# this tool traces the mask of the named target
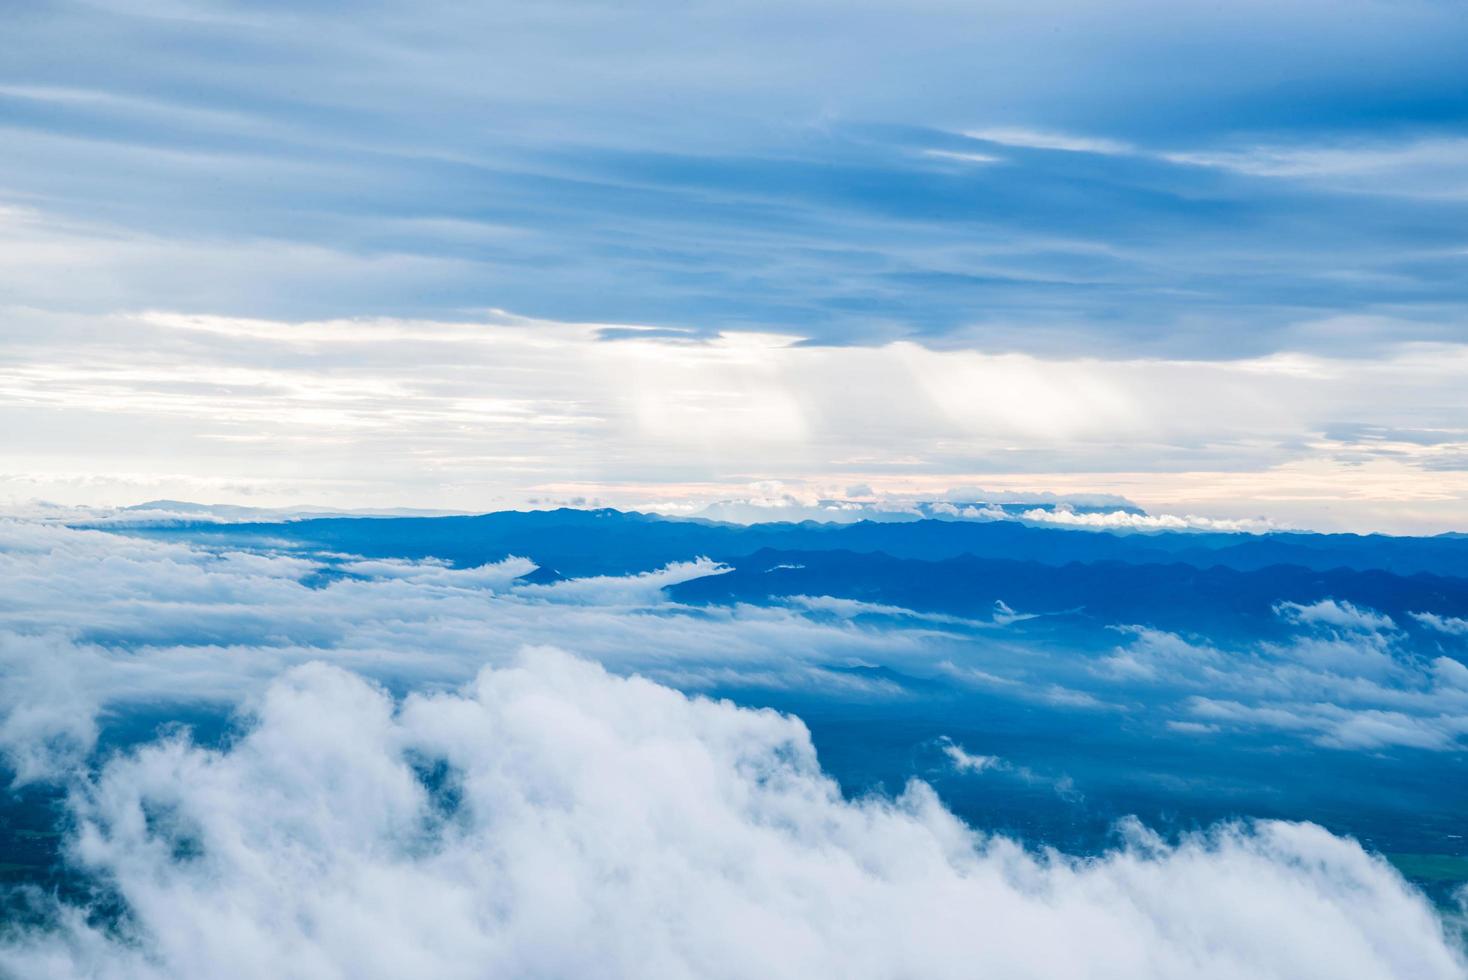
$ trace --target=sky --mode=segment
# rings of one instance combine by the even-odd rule
[[[1468,292],[1468,15],[1454,2],[823,3],[255,3],[104,0],[9,7],[0,77],[0,505],[121,505],[159,498],[278,507],[491,509],[578,501],[691,512],[712,501],[918,500],[1000,493],[1117,494],[1155,511],[1316,528],[1432,532],[1468,527]]]
[[[1457,577],[1467,539],[1228,538],[1191,531],[1343,530],[1433,535],[1468,528],[1468,7],[1455,0],[786,0],[247,0],[0,0],[0,976],[109,977],[849,977],[1218,978],[1468,977],[1468,581]],[[570,505],[725,518],[894,522],[775,530],[660,521]],[[539,511],[450,521],[251,523],[310,513],[482,512]]]

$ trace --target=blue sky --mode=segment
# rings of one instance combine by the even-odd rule
[[[37,367],[77,362],[75,347],[19,354],[34,335],[58,336],[56,318],[87,322],[129,353],[90,347],[76,371],[137,356],[154,338],[105,319],[151,312],[295,323],[373,318],[428,323],[492,322],[499,313],[551,324],[596,323],[589,342],[718,343],[732,334],[781,338],[779,344],[887,349],[893,344],[1060,361],[1234,364],[1280,356],[1329,359],[1337,376],[1404,359],[1453,364],[1462,351],[1468,256],[1468,15],[1452,3],[782,4],[244,4],[183,1],[38,4],[11,13],[1,78],[0,297],[12,339],[7,409],[56,436],[57,451],[17,463],[8,498],[67,497],[66,480],[106,478],[97,499],[122,500],[133,477],[192,496],[258,468],[245,458],[198,470],[181,442],[171,464],[84,473],[71,460],[90,436],[26,392]],[[1076,473],[1107,452],[1126,473],[1161,457],[1178,473],[1400,459],[1403,445],[1437,447],[1402,479],[1461,471],[1466,436],[1450,373],[1405,388],[1436,392],[1413,400],[1364,399],[1353,376],[1328,408],[1267,437],[1226,428],[1161,445],[1127,436],[1065,448],[1018,472]],[[807,482],[844,468],[813,445],[805,456],[765,470],[740,457],[675,466],[675,446],[600,480],[611,484]],[[355,467],[350,499],[472,506],[466,495]],[[502,501],[578,479],[570,467],[493,483]],[[190,377],[237,356],[191,343],[172,370]],[[309,368],[328,380],[352,366],[351,344],[325,344]],[[925,472],[1013,475],[978,451]],[[503,454],[504,434],[484,435],[489,455]],[[1450,527],[1468,508],[1422,519]],[[118,380],[89,378],[94,393],[115,392]],[[892,456],[893,446],[873,442],[864,455]]]

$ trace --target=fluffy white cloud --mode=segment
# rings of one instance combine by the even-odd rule
[[[793,718],[688,697],[644,680],[614,678],[591,664],[540,649],[511,669],[486,669],[463,691],[393,699],[349,672],[319,664],[294,668],[269,688],[250,734],[218,752],[174,738],[113,761],[75,794],[75,860],[111,881],[132,912],[117,935],[89,926],[79,911],[62,912],[53,929],[11,934],[0,949],[0,965],[15,975],[65,977],[719,976],[1247,978],[1461,977],[1466,966],[1429,906],[1382,861],[1312,825],[1275,823],[1223,828],[1170,846],[1133,826],[1126,846],[1093,860],[1027,852],[1009,840],[974,835],[917,782],[896,799],[845,800],[819,767],[806,730]]]
[[[99,649],[74,646],[55,636],[21,636],[0,632],[0,755],[14,770],[17,783],[36,781],[80,765],[90,753],[98,737],[97,715],[102,707],[102,696],[88,680],[88,673],[105,668],[105,656]]]
[[[1364,610],[1348,602],[1342,602],[1327,598],[1310,604],[1283,602],[1276,607],[1276,612],[1293,622],[1322,625],[1351,631],[1372,632],[1396,628],[1391,618],[1371,610]]]

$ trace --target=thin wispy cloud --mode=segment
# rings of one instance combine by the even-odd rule
[[[9,303],[98,313],[152,307],[294,320],[345,315],[452,316],[466,308],[498,307],[545,319],[612,321],[700,331],[780,328],[824,342],[952,339],[982,348],[1113,353],[1117,347],[1204,358],[1288,348],[1292,322],[1370,310],[1413,320],[1401,339],[1462,338],[1450,309],[1464,298],[1447,274],[1462,218],[1451,183],[1461,121],[1461,22],[1440,4],[1353,5],[1332,17],[1306,5],[1177,11],[1145,2],[1106,8],[1056,3],[1048,16],[936,4],[833,12],[819,4],[607,11],[376,7],[345,26],[326,5],[250,12],[231,4],[180,3],[170,16],[126,6],[44,7],[21,23],[0,88],[9,150],[0,179],[5,199],[34,216],[5,267],[18,286]],[[90,258],[61,291],[34,274],[58,236]],[[87,63],[81,75],[54,66]]]

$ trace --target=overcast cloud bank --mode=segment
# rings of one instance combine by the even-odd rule
[[[1036,508],[1026,519],[1096,527],[1262,529],[1274,524],[1402,531],[1459,528],[1468,517],[1468,435],[1456,411],[1468,346],[1411,344],[1369,359],[1315,350],[1228,360],[1084,357],[937,349],[907,340],[876,346],[810,346],[789,333],[733,333],[678,340],[642,331],[609,343],[597,323],[537,321],[497,313],[448,321],[398,320],[265,321],[158,312],[101,318],[0,310],[7,342],[0,350],[0,424],[11,436],[0,496],[8,512],[37,497],[66,504],[129,504],[152,498],[181,498],[285,508],[393,510],[403,504],[466,511],[572,503],[768,521],[778,509],[829,521],[871,510],[908,510],[963,487],[985,487],[997,497],[1128,497],[1155,514],[1105,516]]]

